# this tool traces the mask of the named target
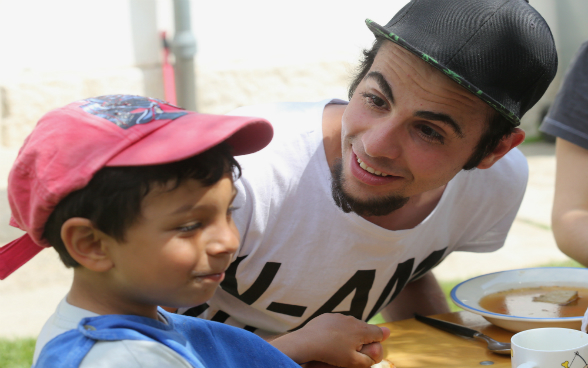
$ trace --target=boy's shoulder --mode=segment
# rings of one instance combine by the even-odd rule
[[[150,366],[157,362],[157,366],[200,367],[203,365],[191,364],[179,354],[163,344],[159,340],[170,337],[176,340],[182,340],[178,333],[174,334],[173,324],[167,324],[144,317],[123,315],[104,315],[100,316],[82,318],[76,327],[57,336],[47,343],[42,349],[34,367],[71,367],[115,366],[138,367]]]
[[[75,330],[70,330],[47,344],[33,368],[51,368],[74,367],[86,368],[103,367],[124,367],[131,368],[154,367],[171,367],[187,368],[195,367],[174,351],[157,342],[145,340],[128,340],[106,341],[81,340]],[[203,365],[196,365],[196,367],[203,367]]]
[[[223,324],[159,311],[167,323],[160,322],[146,317],[122,315],[108,315],[81,319],[77,328],[60,335],[49,342],[43,349],[35,367],[52,367],[75,366],[90,367],[98,363],[113,363],[113,359],[121,363],[133,362],[137,366],[152,366],[155,360],[162,366],[207,367],[226,366],[256,366],[262,363],[272,362],[275,367],[297,367],[295,363],[269,344],[250,332]]]

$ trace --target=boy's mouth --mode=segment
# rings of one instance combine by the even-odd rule
[[[197,278],[203,281],[221,282],[223,281],[225,276],[225,272],[220,272],[222,273],[218,273],[204,274],[196,275],[196,279]]]

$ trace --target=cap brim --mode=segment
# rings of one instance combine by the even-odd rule
[[[130,166],[162,164],[181,160],[198,154],[225,141],[232,145],[234,155],[242,155],[255,152],[265,147],[271,140],[273,136],[273,128],[267,120],[261,118],[224,115],[213,115],[190,113],[164,125],[125,149],[107,162],[105,166]]]
[[[0,280],[3,280],[31,259],[42,250],[46,249],[36,244],[28,234],[26,234],[21,237],[5,245],[0,248]]]
[[[460,75],[448,68],[433,57],[423,52],[406,41],[399,36],[391,32],[384,27],[369,19],[366,19],[366,24],[376,37],[383,37],[393,42],[414,54],[443,73],[469,91],[502,115],[515,126],[520,126],[520,119],[513,113],[486,93],[468,81]]]

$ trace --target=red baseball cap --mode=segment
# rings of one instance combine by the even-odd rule
[[[158,99],[127,95],[109,95],[78,101],[52,111],[42,117],[24,143],[9,174],[7,192],[12,214],[10,225],[26,231],[25,235],[0,248],[0,280],[5,278],[50,244],[42,236],[46,222],[56,205],[70,193],[86,186],[96,172],[103,167],[155,165],[178,161],[198,154],[224,141],[232,146],[234,155],[244,155],[260,150],[270,142],[273,136],[273,128],[269,122],[261,118],[202,114],[184,110]]]

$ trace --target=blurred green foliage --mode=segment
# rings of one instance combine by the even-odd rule
[[[12,340],[4,339],[0,339],[0,368],[29,368],[32,364],[32,359],[34,351],[36,339],[32,338],[28,338],[24,339],[18,339]]]

